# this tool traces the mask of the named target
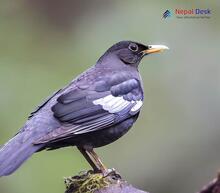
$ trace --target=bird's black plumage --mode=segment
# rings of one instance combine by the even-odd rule
[[[140,75],[138,71],[138,65],[143,56],[147,54],[146,50],[150,49],[149,47],[135,42],[127,41],[122,41],[109,48],[103,56],[98,60],[96,64],[74,80],[66,87],[56,92],[43,103],[30,115],[28,120],[24,126],[17,134],[14,138],[13,138],[0,149],[0,176],[7,175],[11,173],[15,170],[33,153],[44,149],[54,149],[66,146],[75,146],[85,150],[90,149],[108,144],[116,140],[128,131],[138,117],[143,101],[143,89]]]
[[[104,72],[101,77],[96,77],[91,81],[91,85],[86,89],[81,89],[77,87],[69,92],[58,97],[56,104],[52,106],[52,110],[56,119],[58,119],[64,128],[61,131],[60,127],[41,139],[36,143],[44,143],[48,145],[57,141],[70,140],[69,145],[79,145],[74,143],[74,139],[76,135],[80,135],[97,131],[110,127],[116,126],[120,122],[132,117],[138,112],[130,111],[138,102],[143,100],[142,88],[138,79],[138,74],[130,75],[125,76],[124,72],[119,72],[115,74],[112,72]],[[102,104],[93,104],[100,99],[107,99]],[[97,140],[102,141],[103,139],[103,144],[107,143],[101,136],[97,135]],[[93,147],[97,146],[91,141],[83,145],[90,145]]]

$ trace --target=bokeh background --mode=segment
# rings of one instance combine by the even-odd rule
[[[0,144],[4,143],[17,132],[24,123],[29,114],[42,100],[53,92],[66,84],[77,75],[95,63],[108,47],[121,40],[134,40],[148,44],[164,44],[170,47],[170,50],[161,54],[150,55],[145,58],[140,66],[145,88],[145,101],[140,118],[128,134],[116,142],[108,146],[100,148],[97,151],[107,166],[116,168],[122,176],[135,186],[153,193],[178,193],[195,192],[214,177],[220,166],[220,121],[219,117],[220,113],[220,66],[219,62],[220,40],[220,1],[201,1],[197,0],[187,1],[178,1],[114,0],[110,1],[96,0],[90,1],[62,0],[10,0],[12,1],[0,1]],[[54,151],[37,153],[30,159],[14,174],[0,179],[0,193],[59,193],[64,192],[63,177],[76,174],[80,171],[90,168],[80,153],[74,148],[67,148]],[[162,15],[165,10],[174,10],[175,8],[190,9],[195,8],[212,9],[211,19],[178,19],[173,16],[167,19],[162,19]]]

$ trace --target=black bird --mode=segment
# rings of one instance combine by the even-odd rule
[[[144,45],[136,42],[128,41],[121,41],[108,49],[95,65],[80,75],[67,86],[56,92],[50,97],[33,112],[30,115],[26,123],[13,138],[1,147],[0,152],[0,176],[8,175],[15,171],[18,167],[34,153],[45,149],[50,150],[68,146],[77,146],[91,166],[97,172],[107,173],[108,171],[93,150],[93,148],[100,147],[113,142],[126,133],[137,119],[142,105],[144,96],[141,78],[138,70],[138,66],[142,58],[146,55],[168,49],[168,47],[161,45]]]

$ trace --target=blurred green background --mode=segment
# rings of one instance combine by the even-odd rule
[[[95,63],[98,58],[113,44],[121,40],[133,40],[148,44],[165,44],[171,49],[163,53],[147,56],[142,62],[140,69],[143,78],[145,90],[145,101],[140,118],[128,134],[111,145],[97,149],[98,153],[109,168],[114,167],[120,172],[122,176],[135,186],[153,193],[177,193],[195,192],[213,178],[220,166],[220,155],[219,151],[220,143],[220,101],[220,66],[219,62],[220,40],[220,1],[201,1],[197,0],[189,1],[165,1],[127,0],[107,1],[95,0],[91,1],[59,0],[12,0],[0,2],[0,128],[0,144],[4,143],[17,132],[36,105],[53,92],[66,84],[77,75]],[[0,179],[0,193],[60,193],[64,192],[63,177],[73,175],[90,167],[76,149],[71,147],[54,151],[37,153],[30,159],[14,174]],[[195,8],[212,9],[211,19],[178,19],[174,16],[167,19],[162,19],[162,15],[165,10],[174,10],[175,8],[190,9]]]

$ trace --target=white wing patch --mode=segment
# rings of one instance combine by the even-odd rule
[[[134,112],[139,110],[143,104],[143,103],[140,99],[138,102],[137,100],[135,106],[132,107],[131,111]]]
[[[134,105],[131,110],[133,112],[138,111],[141,107],[143,103],[141,100],[135,101],[128,101],[124,99],[123,100],[123,96],[117,97],[112,96],[114,95],[108,95],[104,97],[93,101],[93,104],[97,105],[101,105],[102,106],[104,110],[108,111],[110,113],[116,113],[121,111],[127,107],[131,104],[135,104]]]

